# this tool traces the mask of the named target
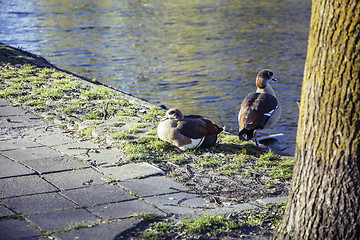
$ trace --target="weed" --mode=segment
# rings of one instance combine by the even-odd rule
[[[84,118],[84,119],[89,120],[101,120],[103,117],[103,112],[97,109],[94,110],[90,113],[85,115]]]
[[[140,212],[142,213],[138,213],[133,217],[136,219],[142,219],[149,222],[152,222],[160,220],[162,217],[156,214],[152,213],[144,212]]]
[[[165,113],[165,111],[159,108],[153,108],[148,112],[147,112],[141,116],[141,119],[148,122],[158,122],[160,119]]]
[[[169,159],[172,163],[180,165],[185,163],[188,162],[187,158],[182,155],[171,155],[170,154]]]
[[[196,165],[204,167],[212,168],[216,168],[222,165],[223,161],[222,158],[220,158],[216,156],[214,156],[216,157],[207,155],[203,157],[196,161]]]
[[[111,178],[107,181],[105,182],[108,183],[112,183],[120,181],[119,179]]]
[[[227,233],[231,232],[232,229],[239,229],[243,226],[242,225],[235,222],[235,221],[227,219],[225,216],[221,215],[206,215],[202,217],[194,220],[187,220],[182,223],[181,223],[179,227],[190,233],[195,234],[207,234],[212,236],[216,236],[223,233]]]
[[[6,217],[6,219],[12,219],[21,220],[25,220],[25,218],[23,214],[19,215],[21,214],[17,215],[11,215]]]
[[[69,115],[75,112],[77,108],[74,106],[65,106],[67,107],[63,107],[58,110],[60,111],[68,115]]]
[[[16,90],[12,89],[5,89],[4,91],[0,91],[0,98],[14,98],[18,97],[22,95],[22,93]]]
[[[92,136],[92,133],[95,129],[95,127],[89,127],[91,128],[86,128],[82,129],[77,132],[79,136],[87,138]]]
[[[85,100],[106,100],[110,99],[114,97],[114,93],[107,89],[108,88],[102,87],[104,88],[87,89],[89,90],[84,91],[80,94],[81,98]]]
[[[26,104],[31,105],[29,106],[35,107],[39,109],[45,109],[46,107],[46,101],[38,99],[34,99],[34,100],[27,101]]]
[[[50,88],[42,87],[36,91],[39,95],[41,98],[53,100],[58,100],[62,97],[64,93],[63,90],[59,89]]]
[[[10,85],[11,90],[12,89],[21,90],[25,88],[23,84],[19,83],[21,84],[14,84]]]
[[[115,133],[112,137],[113,139],[120,140],[129,140],[133,138],[132,136],[126,133],[120,132]]]

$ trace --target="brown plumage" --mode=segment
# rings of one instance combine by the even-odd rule
[[[210,147],[215,145],[217,138],[217,136],[223,129],[214,124],[209,120],[202,117],[198,115],[190,115],[184,116],[179,109],[169,109],[166,114],[159,124],[157,130],[158,137],[162,140],[170,143],[174,145],[182,150],[190,149],[200,147]]]
[[[258,73],[256,81],[257,91],[253,93],[248,94],[244,99],[241,105],[238,118],[239,124],[239,139],[248,141],[253,138],[257,129],[261,129],[266,128],[272,125],[277,122],[280,116],[281,110],[279,103],[277,99],[274,91],[268,83],[269,80],[273,80],[276,81],[272,71],[268,69],[264,69]]]

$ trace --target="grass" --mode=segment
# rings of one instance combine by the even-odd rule
[[[223,239],[222,236],[228,236],[230,233],[233,238],[249,236],[248,234],[256,232],[260,235],[266,235],[270,236],[272,232],[280,223],[285,207],[286,203],[272,204],[264,208],[248,210],[239,213],[235,213],[228,215],[211,215],[207,214],[198,218],[185,220],[176,224],[167,219],[155,218],[148,219],[150,223],[146,230],[136,233],[137,237],[133,239],[149,239],[153,240],[162,239]]]
[[[93,225],[89,224],[90,223],[77,223],[77,224],[69,226],[68,228],[60,230],[56,230],[44,232],[42,235],[45,236],[50,236],[57,233],[67,232],[68,231],[77,230],[83,228],[87,228]]]

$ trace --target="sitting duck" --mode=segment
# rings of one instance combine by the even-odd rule
[[[275,93],[273,89],[268,82],[271,80],[277,81],[272,71],[268,69],[263,69],[257,74],[256,83],[257,88],[256,92],[251,93],[246,96],[242,102],[238,117],[239,127],[239,139],[248,141],[254,138],[255,146],[259,146],[256,136],[256,130],[270,127],[278,121],[281,113],[281,109]]]
[[[188,115],[184,116],[180,110],[175,108],[172,108],[167,111],[165,116],[160,122],[157,128],[157,134],[160,139],[164,141],[168,142],[183,151],[200,147],[205,148],[214,146],[217,140],[217,136],[223,129],[214,124],[209,120],[202,117],[198,115]]]

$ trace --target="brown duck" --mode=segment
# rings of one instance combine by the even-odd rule
[[[214,124],[209,120],[202,117],[198,115],[186,115],[185,117],[179,109],[174,108],[168,110],[164,118],[160,122],[157,128],[157,133],[159,138],[164,141],[168,142],[173,145],[184,151],[185,150],[201,147],[205,148],[210,147],[215,145],[217,138],[217,136],[223,129]]]
[[[254,140],[257,146],[258,146],[256,135],[256,130],[270,127],[278,121],[280,117],[281,111],[280,105],[276,97],[276,95],[273,89],[268,82],[271,80],[275,81],[277,80],[274,76],[273,72],[268,69],[262,69],[258,74],[256,80],[256,84],[257,88],[256,92],[248,94],[244,99],[241,105],[238,117],[239,125],[239,139],[248,141],[254,137]]]

